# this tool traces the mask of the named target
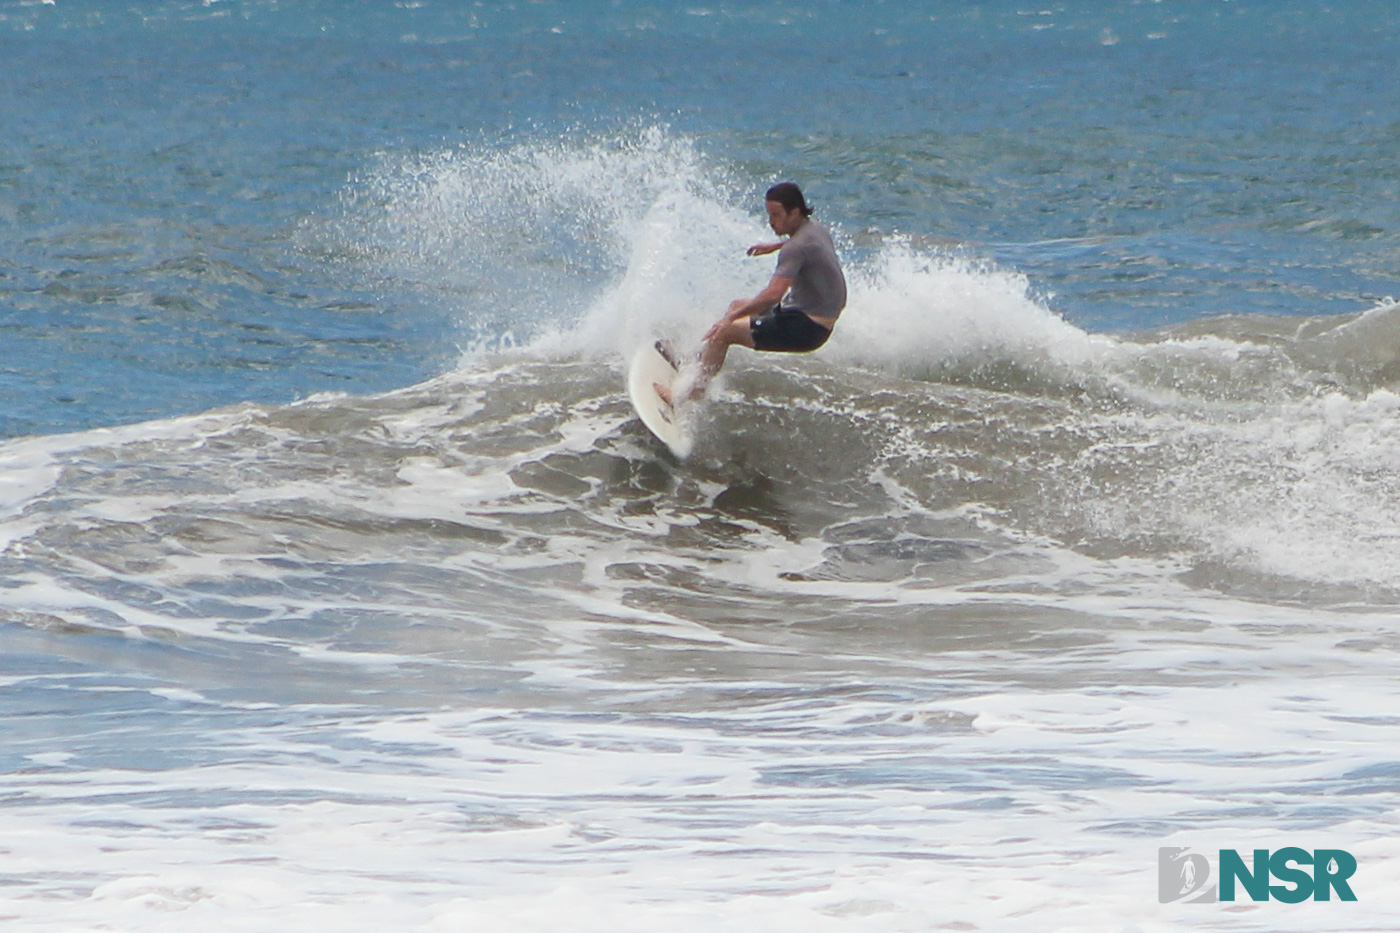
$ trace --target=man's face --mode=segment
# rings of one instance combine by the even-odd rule
[[[800,208],[786,209],[781,203],[774,201],[765,201],[765,207],[771,229],[779,236],[787,236],[796,232],[805,216]]]

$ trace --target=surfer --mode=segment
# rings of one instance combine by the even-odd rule
[[[730,347],[736,344],[764,352],[812,352],[825,344],[848,298],[846,284],[831,236],[823,225],[812,219],[812,211],[798,185],[786,181],[769,188],[764,199],[770,228],[784,240],[750,246],[746,255],[757,256],[778,252],[777,267],[767,286],[752,298],[732,301],[726,314],[705,333],[699,356],[699,370],[686,396],[693,400],[703,396],[709,384],[722,367]],[[669,404],[675,405],[667,388],[658,384],[655,391]]]

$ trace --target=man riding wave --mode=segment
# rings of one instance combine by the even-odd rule
[[[699,371],[686,396],[691,400],[701,398],[715,375],[721,370],[730,347],[736,344],[764,352],[813,352],[826,342],[847,301],[847,287],[831,236],[824,226],[811,218],[813,212],[797,184],[786,182],[771,186],[764,198],[770,229],[787,240],[754,245],[746,253],[752,257],[778,252],[777,267],[767,286],[752,298],[732,301],[726,314],[706,332],[701,349]],[[654,386],[664,402],[675,404],[665,386]]]

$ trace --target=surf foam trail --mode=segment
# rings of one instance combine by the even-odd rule
[[[472,145],[411,157],[389,156],[346,192],[342,216],[324,232],[388,290],[412,289],[458,307],[465,338],[475,349],[525,343],[577,330],[581,319],[596,307],[596,333],[554,346],[562,352],[619,347],[609,334],[628,333],[656,316],[683,315],[674,297],[683,294],[696,310],[711,301],[723,283],[722,249],[752,222],[732,206],[734,198],[722,176],[708,168],[696,146],[657,127],[627,133],[540,143]]]

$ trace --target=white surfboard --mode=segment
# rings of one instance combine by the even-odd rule
[[[654,343],[648,342],[632,357],[628,377],[628,391],[633,406],[645,426],[681,460],[687,459],[693,448],[694,440],[685,403],[680,403],[675,407],[665,402],[656,391],[654,385],[659,384],[673,391],[680,375],[677,370],[662,354]]]

